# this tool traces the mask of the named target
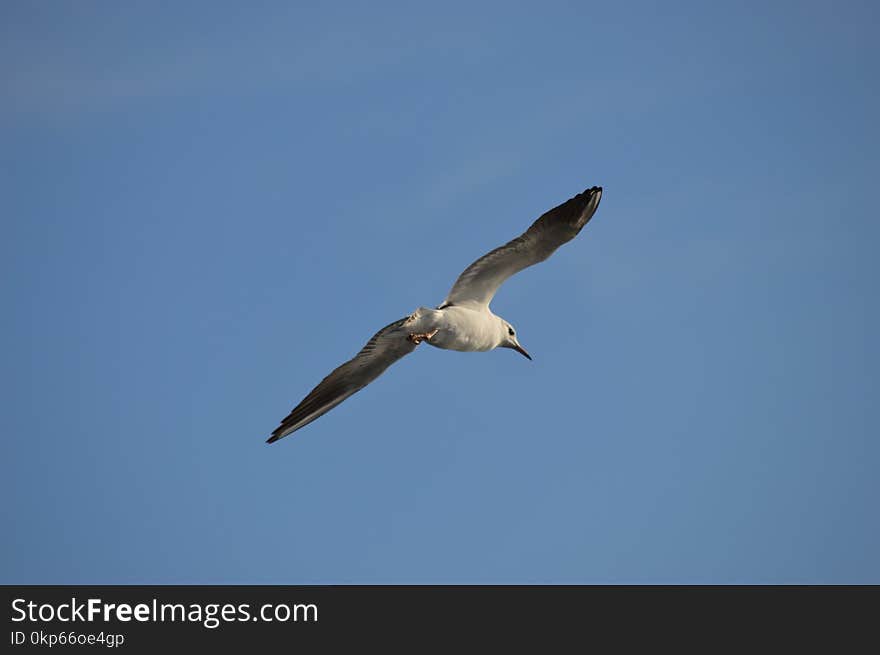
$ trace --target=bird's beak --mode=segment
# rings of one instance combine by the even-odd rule
[[[512,347],[515,350],[527,358],[527,359],[532,360],[532,358],[526,350],[517,342],[515,342]]]

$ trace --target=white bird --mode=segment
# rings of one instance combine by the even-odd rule
[[[414,350],[423,341],[435,347],[460,351],[487,351],[500,347],[513,349],[531,360],[530,356],[518,341],[515,329],[509,322],[491,312],[489,303],[503,282],[519,271],[545,260],[562,245],[575,237],[592,217],[598,207],[602,193],[602,187],[592,187],[542,215],[523,234],[475,261],[459,276],[445,300],[435,309],[420,307],[409,316],[396,321],[377,332],[355,357],[338,367],[320,382],[290,413],[273,432],[267,442],[272,443],[309,424],[379,377],[389,366]]]

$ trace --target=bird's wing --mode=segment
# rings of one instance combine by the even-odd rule
[[[488,305],[502,283],[517,272],[546,259],[558,248],[575,237],[591,218],[599,205],[602,193],[602,187],[592,187],[542,215],[523,234],[475,261],[459,276],[441,307],[467,301]]]
[[[387,326],[376,333],[355,357],[338,367],[320,382],[290,413],[273,432],[267,442],[272,443],[303,427],[321,416],[370,383],[382,374],[389,366],[414,350],[418,346],[407,339],[409,333],[403,326],[408,318],[403,318]]]

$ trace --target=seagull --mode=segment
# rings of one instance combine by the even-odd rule
[[[394,363],[412,352],[423,342],[438,348],[469,352],[482,352],[500,348],[511,348],[529,359],[533,359],[519,342],[514,327],[507,321],[491,311],[489,304],[501,285],[511,276],[528,267],[545,260],[561,246],[574,238],[593,216],[601,200],[602,188],[594,186],[543,214],[521,235],[476,260],[461,273],[444,301],[435,308],[420,307],[411,314],[388,325],[377,332],[355,357],[339,366],[320,382],[283,420],[266,442],[273,443],[314,421],[375,380]]]

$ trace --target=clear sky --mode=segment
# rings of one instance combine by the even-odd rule
[[[880,583],[878,333],[878,219],[875,196],[880,170],[878,4],[873,2],[337,3],[2,3],[0,10],[0,196],[3,324],[2,552],[0,583]],[[508,281],[492,308],[513,323],[533,363],[509,350],[474,355],[422,348],[314,424],[270,447],[263,442],[281,418],[329,371],[357,351],[377,329],[423,305],[437,305],[466,264],[525,229],[541,213],[593,184],[606,190],[590,226],[546,263]]]

